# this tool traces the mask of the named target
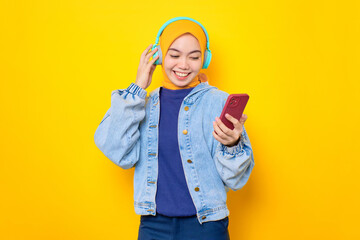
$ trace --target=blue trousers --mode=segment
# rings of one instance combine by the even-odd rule
[[[155,217],[151,215],[141,216],[138,236],[138,240],[230,240],[228,229],[229,220],[228,217],[221,220],[215,221],[211,221],[200,224],[195,216],[189,217],[168,217],[157,213]]]

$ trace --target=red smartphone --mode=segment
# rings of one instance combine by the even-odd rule
[[[220,116],[220,120],[230,129],[233,130],[234,126],[225,116],[226,113],[230,114],[230,115],[239,120],[240,120],[244,110],[249,98],[249,94],[232,94],[228,96],[227,100]]]

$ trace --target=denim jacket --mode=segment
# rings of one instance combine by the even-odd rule
[[[212,123],[217,115],[219,117],[229,94],[218,89],[205,82],[196,86],[184,99],[180,108],[178,118],[178,143],[185,176],[189,191],[197,212],[197,218],[200,223],[222,219],[230,214],[226,204],[227,192],[231,189],[235,191],[243,187],[248,180],[254,165],[254,159],[251,145],[244,126],[240,140],[236,146],[228,147],[217,141],[212,135],[213,129]],[[124,169],[135,167],[134,178],[134,200],[135,212],[140,215],[156,215],[156,204],[155,199],[157,188],[158,164],[158,129],[160,110],[159,87],[153,91],[147,97],[147,92],[136,84],[132,83],[127,89],[113,90],[111,96],[111,105],[96,130],[94,137],[96,146],[114,163]]]

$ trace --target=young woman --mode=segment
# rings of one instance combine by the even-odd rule
[[[220,90],[206,82],[206,75],[200,72],[201,68],[207,68],[210,62],[211,54],[208,48],[208,37],[205,29],[198,21],[188,18],[176,18],[167,22],[159,32],[160,46],[148,46],[141,56],[135,83],[131,83],[128,88],[113,91],[111,97],[111,106],[95,132],[95,144],[112,162],[125,169],[135,167],[134,182],[134,200],[135,212],[141,216],[138,240],[162,239],[197,240],[221,240],[229,239],[228,226],[229,211],[226,204],[226,196],[229,189],[237,190],[243,187],[247,181],[254,166],[254,159],[251,145],[244,126],[247,117],[244,113],[239,121],[229,115],[225,116],[236,126],[232,131],[218,119],[229,94]],[[157,64],[162,66],[163,84],[147,96],[146,88],[150,85]]]

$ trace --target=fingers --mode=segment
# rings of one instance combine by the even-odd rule
[[[233,122],[233,124],[235,127],[238,123],[239,125],[239,120],[230,115],[231,114],[226,113],[225,116],[232,124]]]
[[[225,117],[234,124],[234,129],[232,130],[227,127],[217,116],[215,119],[217,121],[213,122],[214,132],[214,134],[218,136],[216,137],[214,136],[218,141],[225,145],[229,144],[230,143],[234,143],[235,140],[239,139],[239,138],[242,133],[242,127],[243,125],[235,118],[228,114],[226,114]],[[246,116],[242,116],[243,118],[242,122],[243,121],[245,121],[247,116],[245,115]]]
[[[152,48],[153,44],[150,44],[142,54],[141,57],[141,63],[146,64],[150,63],[149,62],[150,57],[152,57],[158,49],[157,47],[151,51],[150,52],[148,51]]]
[[[225,114],[225,116],[229,121],[233,123],[236,128],[237,126],[240,127],[240,126],[237,125],[241,124],[239,125],[244,125],[245,122],[247,118],[247,115],[246,114],[242,114],[241,118],[239,119],[241,120],[238,120],[229,114],[227,114],[229,113]]]
[[[148,63],[151,56],[152,57],[158,49],[157,46],[156,48],[148,53],[145,58],[145,63]]]
[[[135,82],[144,89],[145,89],[150,85],[152,77],[152,75],[156,67],[155,62],[159,57],[160,56],[153,57],[149,62],[150,56],[151,58],[158,49],[157,47],[151,51],[150,52],[148,51],[152,48],[153,44],[150,44],[141,55],[140,61]]]
[[[219,132],[219,133],[218,135],[215,129],[212,133],[212,134],[216,140],[223,144],[224,145],[229,145],[233,143],[234,143],[234,139],[229,137],[228,136],[224,138],[220,136],[225,136],[219,128],[217,128]],[[216,122],[215,124],[214,122],[214,130],[215,128]]]
[[[212,134],[216,140],[225,145],[225,143],[213,130]]]
[[[144,58],[145,60],[146,55],[152,46],[152,44],[150,44],[143,52],[141,55],[140,59],[140,63],[144,63]]]
[[[242,116],[239,121],[241,125],[245,125],[244,124],[247,119],[247,115],[246,114],[242,114]]]
[[[154,44],[150,44],[141,55],[142,60],[144,58],[145,58],[146,55],[153,45]]]
[[[154,57],[153,58],[151,61],[151,63],[154,63],[159,57],[159,55],[158,55]]]
[[[227,140],[229,140],[229,136],[222,131],[219,127],[217,122],[213,122],[213,125],[215,133],[222,139]]]
[[[243,126],[247,118],[247,114],[242,114],[240,120],[238,120],[229,114],[224,115],[230,122],[234,124],[234,129],[232,130],[227,127],[218,117],[215,118],[216,122],[213,122],[214,131],[212,133],[215,139],[225,145],[230,144],[232,144],[238,140],[242,133]]]
[[[215,119],[217,124],[221,130],[223,132],[227,135],[229,136],[231,134],[232,130],[227,127],[220,119],[221,118],[216,117]]]
[[[157,66],[152,64],[150,68],[150,75],[151,77],[153,73],[156,67]],[[155,60],[156,62],[156,59]]]
[[[242,124],[243,126],[246,120],[246,118],[244,118],[244,113],[242,116],[239,121],[238,119],[237,119],[230,115],[231,114],[226,113],[225,116],[232,124],[233,122],[234,128],[240,129]]]
[[[158,54],[155,58],[154,56],[149,62],[150,56],[151,58],[158,49],[157,47],[151,51],[149,53],[149,51],[153,45],[154,44],[150,44],[145,50],[142,54],[141,56],[139,68],[138,68],[140,72],[144,72],[151,73],[155,70],[156,65],[154,64],[155,62],[159,57]]]

